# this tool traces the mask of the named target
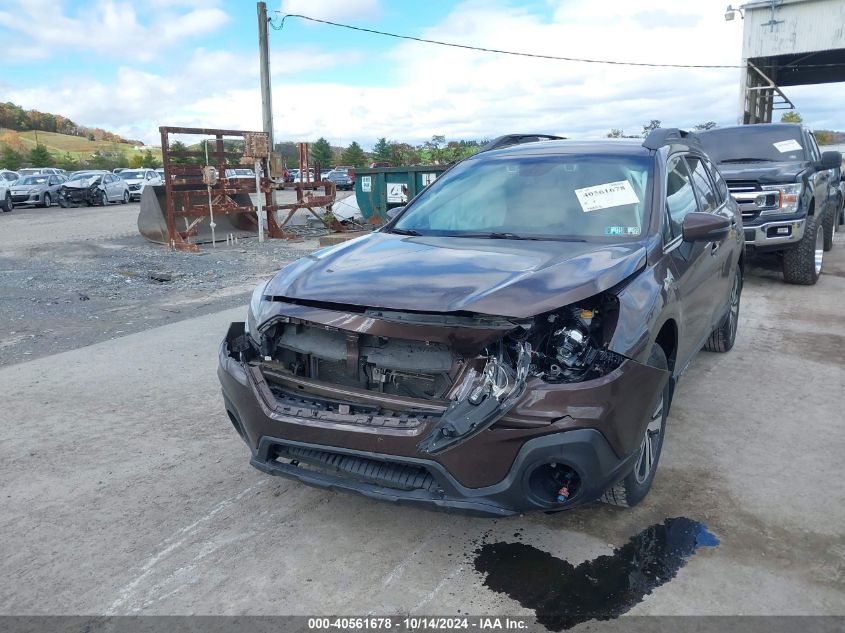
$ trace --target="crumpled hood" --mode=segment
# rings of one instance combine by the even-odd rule
[[[718,166],[720,172],[727,182],[736,181],[754,181],[764,184],[773,184],[798,182],[800,174],[808,168],[808,163],[803,161],[797,162],[764,162],[742,163],[723,163]]]
[[[387,233],[372,234],[307,256],[284,268],[269,283],[263,294],[304,300],[401,310],[436,312],[464,311],[517,318],[530,317],[589,297],[618,284],[645,265],[646,249],[641,243],[618,244],[542,241],[524,241],[445,237],[410,237]]]
[[[86,179],[80,179],[69,181],[62,183],[62,186],[69,188],[79,188],[77,189],[87,188],[95,184],[96,179],[91,178]]]

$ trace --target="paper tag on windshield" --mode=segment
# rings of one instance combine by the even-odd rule
[[[640,201],[628,180],[624,180],[573,190],[580,203],[584,212],[590,212],[628,204],[635,204]]]
[[[794,139],[789,139],[791,140],[787,140],[773,143],[774,146],[779,152],[784,153],[794,151],[800,151],[804,148]]]

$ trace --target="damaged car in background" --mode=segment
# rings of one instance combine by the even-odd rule
[[[130,194],[129,185],[118,176],[106,171],[93,171],[89,172],[77,172],[71,175],[70,179],[62,185],[58,192],[58,199],[60,206],[64,208],[73,207],[83,204],[90,206],[98,205],[105,206],[110,202],[120,202],[124,205],[130,201]]]
[[[668,411],[677,380],[700,349],[728,352],[736,336],[743,272],[744,240],[740,216],[724,182],[694,139],[683,131],[657,129],[645,141],[529,142],[517,135],[497,139],[474,156],[450,168],[376,232],[298,260],[255,289],[245,322],[232,323],[221,346],[218,371],[228,417],[251,451],[251,464],[260,470],[322,488],[355,492],[375,499],[492,516],[535,510],[558,511],[598,499],[630,507],[642,501],[651,486],[663,445]]]

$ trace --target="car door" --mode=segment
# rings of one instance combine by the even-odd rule
[[[680,319],[677,360],[681,369],[685,368],[696,352],[700,349],[712,330],[712,316],[714,312],[714,299],[717,295],[719,283],[719,248],[714,248],[711,242],[684,242],[682,238],[682,226],[684,217],[689,213],[708,208],[706,201],[700,204],[692,170],[684,154],[676,154],[669,157],[666,169],[666,188],[664,240],[664,252],[668,259],[668,265],[674,279]],[[690,160],[695,167],[698,161]]]

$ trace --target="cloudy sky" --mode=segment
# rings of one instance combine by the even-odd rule
[[[736,123],[739,106],[739,69],[708,70],[622,67],[513,57],[434,46],[288,19],[283,29],[270,31],[271,62],[276,140],[313,140],[322,135],[338,146],[356,140],[368,149],[379,136],[416,143],[441,133],[452,139],[493,137],[507,132],[536,131],[575,137],[603,136],[612,127],[636,134],[650,118],[680,128],[711,119],[722,125]],[[65,115],[81,124],[101,127],[157,145],[159,124],[260,130],[256,5],[252,0],[5,0],[0,4],[1,100]],[[645,62],[693,64],[739,64],[741,55],[742,20],[724,21],[725,0],[604,0],[269,0],[267,8],[421,37],[541,54]],[[845,129],[845,84],[786,89],[807,123],[816,128]]]

